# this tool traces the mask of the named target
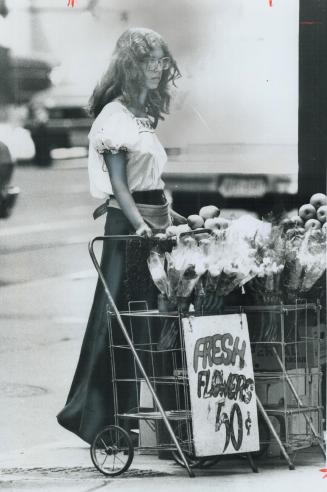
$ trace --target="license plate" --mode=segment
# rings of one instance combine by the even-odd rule
[[[70,134],[70,145],[73,147],[83,147],[88,145],[88,143],[87,132],[82,130],[72,130]]]
[[[258,197],[262,196],[266,193],[267,189],[267,184],[264,178],[258,177],[250,177],[223,176],[218,186],[218,190],[221,194],[223,196],[227,198],[230,197]]]

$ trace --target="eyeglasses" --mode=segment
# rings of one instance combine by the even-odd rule
[[[162,70],[166,70],[170,69],[171,61],[169,57],[164,57],[159,59],[150,58],[145,61],[145,66],[146,70],[151,71],[155,71],[159,69]]]

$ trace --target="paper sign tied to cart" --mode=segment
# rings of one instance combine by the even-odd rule
[[[189,382],[193,433],[195,455],[199,457],[203,456],[251,452],[259,450],[259,439],[257,410],[251,350],[249,338],[247,320],[245,314],[232,314],[230,315],[208,316],[186,318],[182,319]]]

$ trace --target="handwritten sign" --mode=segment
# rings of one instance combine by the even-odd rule
[[[189,381],[195,455],[199,457],[213,455],[251,452],[259,449],[259,441],[256,400],[251,350],[248,332],[247,320],[244,314],[195,317],[182,319]]]

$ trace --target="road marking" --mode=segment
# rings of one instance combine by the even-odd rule
[[[43,314],[39,315],[33,315],[25,313],[16,314],[12,313],[1,315],[0,321],[8,320],[23,321],[36,321],[34,320],[41,321],[52,322],[58,324],[83,324],[87,323],[88,319],[87,317],[69,316],[59,316]],[[2,352],[4,350],[0,350]]]
[[[22,226],[10,227],[0,230],[0,237],[9,237],[18,235],[22,235],[31,233],[58,230],[62,230],[81,227],[82,226],[90,226],[90,220],[87,216],[85,219],[81,219],[77,220],[76,219],[54,222],[47,222],[36,224],[26,225]]]
[[[84,324],[88,322],[87,318],[78,317],[74,316],[65,316],[61,317],[51,317],[50,320],[51,321],[57,324]]]
[[[75,272],[71,274],[67,274],[60,276],[63,278],[74,280],[79,280],[84,279],[93,278],[97,277],[97,273],[95,269],[91,269],[93,270],[86,270],[78,272]]]
[[[53,166],[52,170],[55,171],[66,171],[84,169],[82,170],[87,169],[87,161],[83,162],[82,162],[77,159],[71,159],[73,160],[59,161],[53,161]]]
[[[95,207],[96,207],[96,203],[93,207],[83,205],[79,206],[69,207],[68,213],[69,211],[69,216],[76,216],[88,217],[90,220],[91,222],[92,217],[92,213]]]
[[[86,270],[78,272],[67,274],[55,275],[44,278],[30,280],[30,279],[23,280],[5,284],[6,285],[0,285],[0,288],[9,288],[28,284],[29,285],[34,285],[46,283],[59,280],[73,280],[73,281],[77,280],[96,279],[98,275],[95,269],[90,270]]]

